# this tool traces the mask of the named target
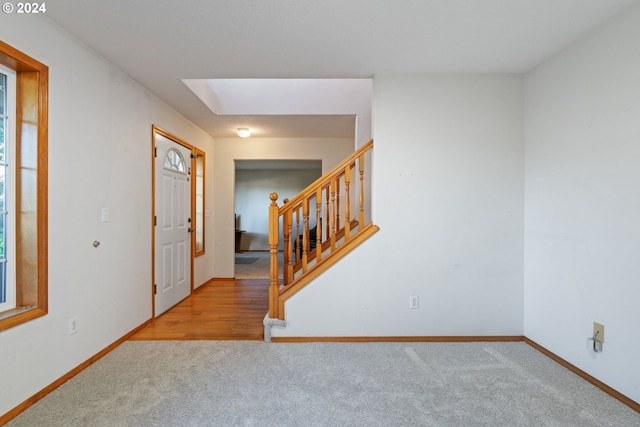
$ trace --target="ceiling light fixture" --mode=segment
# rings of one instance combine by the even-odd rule
[[[237,135],[242,138],[246,138],[250,136],[251,134],[250,128],[242,127],[241,128],[237,128]]]

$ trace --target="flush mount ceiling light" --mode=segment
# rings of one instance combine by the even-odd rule
[[[251,132],[249,128],[243,127],[239,127],[241,128],[237,128],[237,134],[239,137],[246,138],[250,136],[251,134]]]

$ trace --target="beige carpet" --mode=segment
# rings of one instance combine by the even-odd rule
[[[271,344],[236,341],[128,341],[44,398],[10,423],[9,427],[102,426],[465,426],[609,426],[613,427],[640,426],[640,415],[524,343],[325,343]]]
[[[235,279],[266,279],[270,278],[270,252],[244,252],[235,254],[235,258],[258,258],[254,262],[247,264],[235,263]],[[283,256],[281,252],[278,254],[280,278],[282,276],[282,270]]]

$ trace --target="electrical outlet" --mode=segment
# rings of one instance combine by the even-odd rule
[[[78,332],[78,317],[76,316],[71,318],[70,318],[68,322],[68,334],[70,335],[74,334]]]
[[[594,322],[593,325],[593,336],[594,340],[601,342],[605,341],[604,329],[604,325]]]
[[[409,303],[409,308],[412,309],[418,309],[419,307],[419,297],[417,296],[410,296]]]

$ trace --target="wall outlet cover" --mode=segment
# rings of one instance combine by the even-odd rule
[[[70,318],[68,322],[68,334],[70,335],[74,334],[78,332],[78,317],[76,316],[71,318]]]
[[[592,336],[596,341],[603,342],[605,341],[604,327],[605,326],[599,323],[595,322],[593,324],[593,334]]]
[[[409,308],[414,309],[418,309],[419,307],[419,297],[417,296],[410,296],[409,304]]]

